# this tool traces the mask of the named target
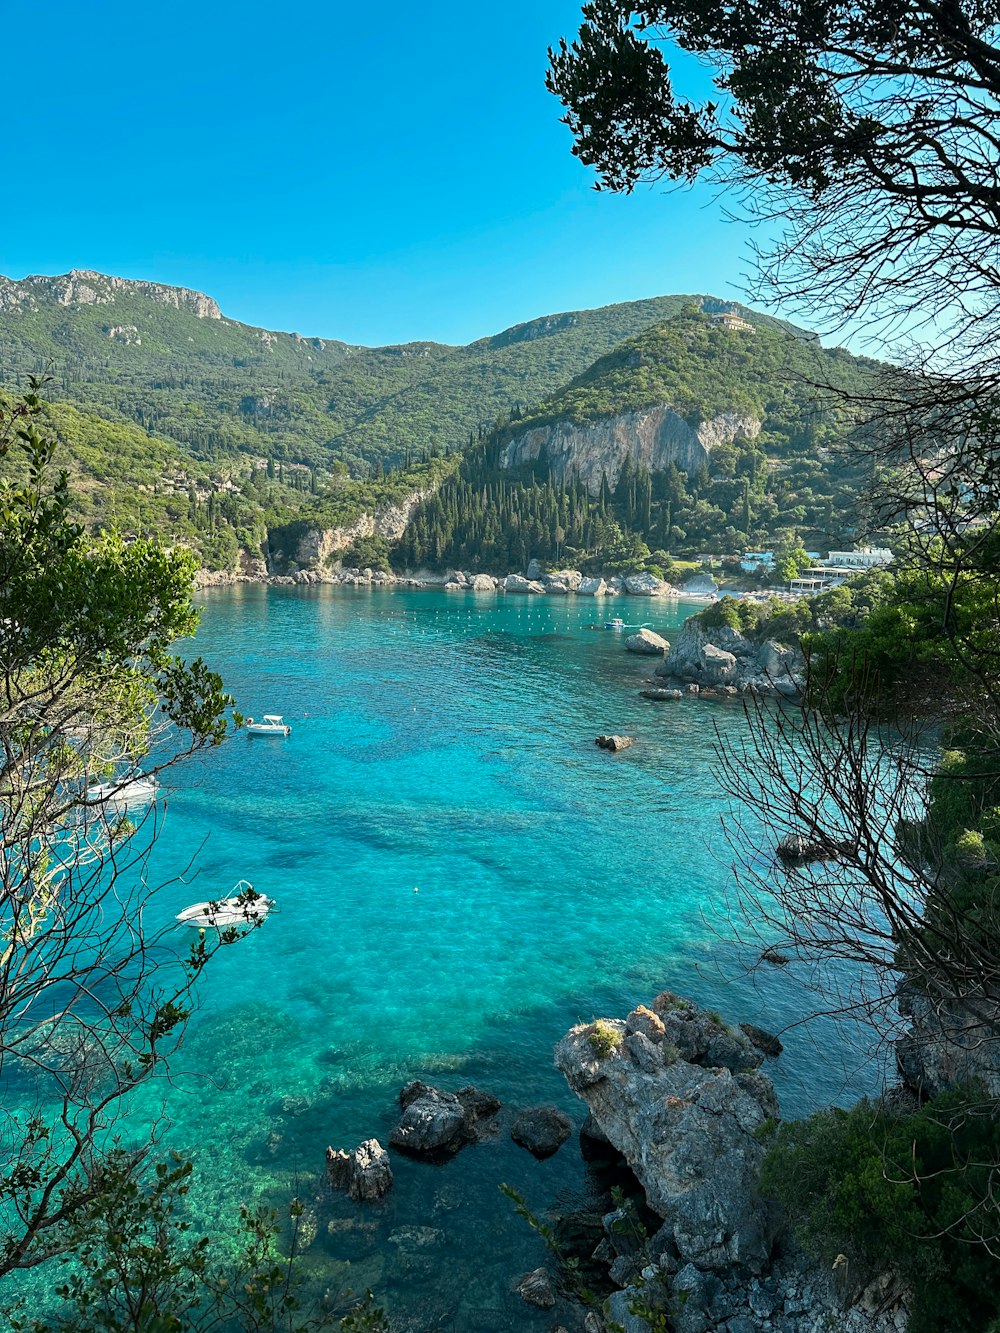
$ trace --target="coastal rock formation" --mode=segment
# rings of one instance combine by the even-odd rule
[[[655,688],[645,689],[640,691],[641,697],[654,701],[671,701],[683,698],[683,692],[678,688]]]
[[[512,1140],[539,1158],[552,1156],[572,1134],[572,1123],[566,1115],[553,1105],[545,1105],[524,1110],[515,1118],[510,1131]]]
[[[545,588],[540,582],[517,574],[509,574],[503,582],[505,592],[537,594],[544,594]]]
[[[673,591],[671,585],[654,575],[647,573],[642,573],[627,576],[624,582],[625,590],[632,595],[657,596]]]
[[[391,1145],[412,1155],[434,1157],[449,1157],[477,1137],[476,1127],[479,1122],[488,1120],[498,1112],[500,1104],[497,1099],[472,1087],[460,1089],[458,1093],[448,1093],[416,1080],[404,1086],[399,1095],[403,1115],[390,1137]]]
[[[527,429],[510,440],[501,457],[501,467],[516,467],[545,458],[557,483],[577,473],[592,495],[598,495],[604,476],[612,489],[616,484],[626,456],[653,472],[663,472],[671,462],[691,474],[709,461],[711,450],[716,444],[755,438],[761,430],[761,420],[747,413],[727,412],[693,426],[669,405],[660,405],[580,423],[565,420]]]
[[[570,569],[548,571],[540,576],[540,581],[549,591],[554,587],[561,591],[574,592],[579,591],[584,580],[581,571]]]
[[[545,1268],[539,1268],[525,1275],[518,1284],[517,1290],[525,1302],[543,1309],[550,1309],[555,1305],[556,1297],[554,1284],[551,1276]]]
[[[623,1021],[604,1019],[572,1029],[556,1049],[556,1064],[589,1107],[598,1149],[602,1136],[623,1153],[645,1190],[647,1204],[665,1220],[659,1230],[637,1228],[633,1206],[625,1204],[603,1218],[604,1237],[593,1253],[619,1287],[609,1298],[610,1317],[627,1333],[647,1333],[650,1325],[634,1308],[663,1312],[675,1333],[884,1333],[906,1333],[905,1292],[885,1274],[860,1291],[857,1281],[805,1257],[783,1225],[779,1208],[758,1196],[757,1179],[764,1150],[759,1131],[779,1115],[771,1081],[758,1070],[763,1057],[754,1045],[778,1041],[749,1024],[743,1031],[670,992],[662,992],[649,1007],[640,1005]]]
[[[284,550],[281,540],[283,530],[277,529],[272,532],[270,540],[271,551],[270,568],[275,572],[284,567],[286,560],[291,559],[301,568],[311,568],[325,565],[340,552],[348,549],[355,540],[372,536],[395,542],[402,536],[413,512],[419,504],[434,492],[431,488],[413,492],[397,502],[390,503],[363,515],[350,524],[332,529],[311,528],[298,537],[291,552]]]
[[[601,735],[595,738],[595,744],[599,747],[614,752],[618,752],[631,746],[636,742],[634,737],[618,735]]]
[[[393,1180],[388,1154],[376,1138],[364,1142],[348,1153],[328,1147],[326,1153],[327,1178],[331,1188],[346,1192],[356,1201],[374,1201],[384,1196],[392,1186]]]
[[[575,1027],[556,1048],[556,1064],[585,1103],[612,1144],[622,1152],[644,1188],[649,1206],[663,1218],[679,1259],[709,1270],[724,1270],[736,1265],[759,1273],[768,1261],[777,1226],[773,1209],[757,1195],[757,1179],[764,1150],[756,1131],[779,1112],[771,1080],[756,1071],[762,1058],[744,1034],[666,992],[649,1008],[636,1009],[625,1023],[609,1021]]]
[[[776,856],[787,866],[801,866],[811,863],[837,861],[854,849],[849,842],[831,841],[818,838],[810,838],[801,834],[789,833],[782,837],[776,847]]]
[[[718,584],[714,577],[709,572],[690,576],[681,586],[681,591],[688,595],[699,596],[709,596],[718,592]]]
[[[607,591],[607,584],[602,577],[583,577],[577,589],[578,595],[597,596],[603,596]]]
[[[798,646],[788,646],[772,640],[759,643],[726,625],[707,627],[696,617],[685,622],[666,659],[655,671],[656,675],[710,689],[722,689],[730,685],[742,692],[770,693],[793,696],[800,692],[804,684],[805,660]]]
[[[910,1030],[896,1041],[897,1067],[906,1086],[921,1096],[934,1096],[962,1085],[979,1085],[990,1098],[1000,1098],[1000,1007],[995,1000],[970,996],[961,1004],[928,993],[916,985],[903,983],[897,991],[898,1011],[908,1019]]]
[[[492,576],[485,574],[477,574],[472,578],[471,585],[472,592],[496,592],[496,582]]]
[[[646,628],[641,628],[634,634],[625,639],[625,648],[629,651],[634,653],[654,655],[661,655],[669,651],[670,645],[668,641],[661,636]]]

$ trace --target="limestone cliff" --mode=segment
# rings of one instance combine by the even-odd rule
[[[113,305],[119,295],[137,295],[161,304],[188,311],[200,318],[221,319],[221,312],[215,300],[198,291],[144,280],[129,280],[92,271],[75,269],[66,274],[57,276],[29,275],[19,282],[0,276],[0,311],[35,310],[42,304],[56,303],[68,307],[91,305]]]
[[[331,529],[311,528],[299,537],[291,557],[300,568],[310,568],[326,564],[330,559],[346,549],[358,538],[379,537],[394,542],[402,536],[413,512],[419,503],[430,496],[434,491],[427,489],[413,492],[404,498],[363,514],[349,524]]]
[[[755,438],[761,430],[761,420],[747,413],[726,412],[692,426],[669,405],[657,405],[580,424],[567,420],[527,429],[509,441],[501,457],[501,467],[511,467],[546,459],[557,482],[576,471],[594,496],[599,492],[603,474],[614,488],[626,457],[654,472],[662,471],[671,463],[690,474],[709,462],[712,448],[719,443]]]

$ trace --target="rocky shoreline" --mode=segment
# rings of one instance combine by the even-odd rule
[[[385,1148],[373,1137],[352,1150],[326,1149],[326,1187],[311,1204],[315,1230],[322,1228],[333,1195],[348,1196],[360,1220],[382,1215],[394,1190],[392,1152],[442,1171],[460,1153],[504,1134],[539,1161],[566,1149],[575,1132],[578,1152],[625,1184],[593,1199],[590,1212],[546,1213],[551,1225],[518,1210],[550,1244],[549,1261],[528,1273],[510,1272],[508,1289],[528,1305],[550,1312],[554,1333],[648,1333],[652,1327],[687,1333],[906,1333],[906,1295],[892,1274],[860,1274],[822,1265],[800,1249],[778,1203],[760,1194],[760,1169],[780,1114],[777,1093],[763,1066],[782,1052],[780,1040],[753,1025],[730,1026],[719,1014],[666,990],[622,1019],[603,1018],[573,1027],[554,1049],[555,1064],[589,1113],[578,1127],[555,1105],[505,1109],[498,1098],[469,1085],[452,1092],[414,1080],[399,1090],[398,1119]],[[441,1237],[426,1216],[395,1217],[397,1239],[405,1234],[422,1247]]]
[[[327,569],[316,567],[302,568],[289,573],[271,573],[262,558],[244,558],[236,571],[198,570],[195,583],[199,589],[246,584],[285,586],[322,585],[426,588],[457,592],[598,597],[629,595],[700,602],[715,599],[717,585],[710,575],[695,575],[679,587],[651,574],[589,576],[572,569],[543,572],[533,560],[524,575],[515,573],[502,576],[453,570],[437,573],[423,570],[400,575],[372,567]]]

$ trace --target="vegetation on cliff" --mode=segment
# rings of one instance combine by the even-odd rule
[[[846,445],[857,401],[871,380],[867,364],[840,350],[831,352],[764,321],[752,334],[729,331],[690,307],[675,318],[625,342],[558,395],[471,445],[453,477],[420,508],[394,557],[399,565],[499,570],[524,569],[531,558],[602,570],[669,569],[670,559],[707,549],[735,555],[750,546],[772,545],[799,530],[810,545],[826,548],[856,536],[854,500],[870,469],[870,460],[852,455]],[[605,482],[595,497],[575,478],[554,478],[547,459],[514,468],[502,466],[507,444],[531,427],[604,418],[652,405],[670,405],[696,425],[718,414],[747,412],[763,424],[759,436],[713,445],[708,464],[692,474],[672,463],[658,473],[627,459],[613,489]]]

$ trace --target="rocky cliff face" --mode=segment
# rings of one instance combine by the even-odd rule
[[[712,447],[720,443],[757,437],[762,423],[752,415],[733,412],[720,414],[693,427],[668,405],[650,407],[581,424],[565,421],[529,429],[511,439],[501,458],[501,466],[512,467],[546,458],[557,482],[576,470],[593,495],[599,492],[603,474],[613,488],[627,456],[654,472],[662,471],[671,463],[690,473],[709,461]]]
[[[345,550],[357,539],[376,536],[391,541],[397,540],[402,536],[415,507],[434,492],[430,490],[413,492],[403,500],[383,506],[373,512],[364,514],[349,525],[332,529],[311,529],[299,539],[292,558],[300,568],[310,568],[323,565],[332,557]]]
[[[194,290],[141,280],[132,281],[91,271],[75,269],[66,274],[52,277],[31,275],[17,282],[0,276],[0,311],[34,310],[43,305],[57,304],[68,307],[88,305],[113,305],[120,294],[141,296],[154,302],[190,312],[200,318],[221,319],[221,312],[214,299]]]
[[[624,1020],[606,1019],[573,1028],[556,1048],[555,1061],[572,1089],[587,1103],[598,1132],[623,1155],[645,1191],[647,1204],[664,1222],[636,1251],[624,1245],[620,1210],[603,1218],[609,1247],[617,1256],[610,1277],[625,1288],[609,1297],[610,1314],[625,1333],[647,1333],[652,1324],[632,1310],[649,1306],[668,1313],[675,1333],[887,1333],[905,1333],[906,1317],[898,1290],[881,1276],[865,1288],[800,1253],[776,1205],[759,1196],[758,1179],[768,1128],[779,1114],[772,1081],[759,1069],[763,1057],[742,1031],[670,992],[662,992],[649,1007],[640,1005]]]

